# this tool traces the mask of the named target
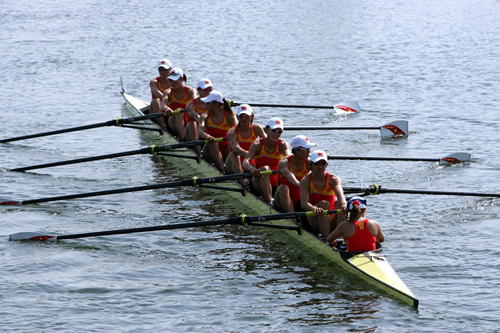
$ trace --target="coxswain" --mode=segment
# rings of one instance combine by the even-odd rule
[[[278,168],[278,187],[275,196],[275,204],[277,209],[283,212],[302,211],[300,203],[300,181],[310,172],[310,162],[309,157],[310,149],[317,145],[311,142],[306,136],[298,135],[291,140],[292,155],[287,156],[280,160]]]
[[[148,113],[161,113],[161,102],[165,96],[168,92],[171,86],[168,77],[172,68],[171,62],[167,59],[163,59],[158,62],[157,68],[160,75],[150,81],[150,88],[152,95],[152,99],[150,104],[150,108]],[[165,121],[163,117],[160,117],[154,120],[159,124],[162,129],[165,129]]]
[[[366,208],[367,207],[365,198],[360,197],[352,197],[348,203],[348,220],[340,224],[327,238],[327,242],[333,246],[336,246],[336,239],[342,237],[346,243],[348,252],[361,252],[372,251],[376,249],[376,242],[382,243],[384,240],[384,235],[378,222],[365,218]]]
[[[198,132],[198,128],[200,120],[200,115],[204,114],[208,112],[207,104],[200,99],[206,97],[214,89],[210,80],[206,78],[199,79],[197,86],[197,90],[198,96],[187,104],[186,111],[184,119],[185,125],[185,141],[193,141],[199,139]],[[195,146],[195,150],[198,155],[201,155],[201,146]]]
[[[301,206],[304,211],[314,211],[317,215],[308,218],[308,222],[310,226],[315,232],[320,233],[323,237],[327,237],[336,226],[345,220],[345,213],[347,213],[347,203],[343,191],[341,178],[326,171],[327,163],[327,155],[324,151],[318,150],[310,154],[311,166],[311,172],[300,181],[301,202]],[[344,212],[341,214],[325,214],[326,210],[340,209]]]
[[[168,77],[171,87],[170,92],[162,99],[162,111],[167,113],[169,130],[170,129],[173,133],[178,135],[180,141],[184,141],[184,131],[185,131],[183,119],[184,117],[184,113],[176,114],[172,115],[171,112],[179,109],[184,110],[189,102],[196,97],[196,91],[192,88],[184,84],[186,83],[187,78],[181,68],[172,68]]]
[[[227,135],[230,149],[230,152],[226,160],[225,169],[228,174],[243,173],[244,171],[242,164],[244,158],[248,152],[251,145],[253,143],[259,138],[265,138],[266,136],[263,128],[259,125],[254,123],[254,114],[250,105],[246,104],[242,104],[238,106],[237,112],[238,124],[230,130]],[[245,179],[240,179],[239,181],[241,185],[245,187],[246,185]]]
[[[288,143],[280,139],[284,129],[284,123],[279,117],[272,117],[267,123],[265,128],[266,138],[259,139],[250,146],[249,150],[244,159],[242,165],[244,169],[252,174],[250,185],[253,190],[262,196],[266,203],[271,206],[273,205],[273,195],[278,185],[277,174],[263,176],[260,171],[274,170],[278,170],[279,161],[285,156],[290,154]],[[256,162],[252,165],[253,159]]]
[[[229,153],[229,145],[227,141],[219,142],[220,143],[215,142],[215,138],[226,138],[229,130],[237,125],[237,119],[231,108],[229,103],[219,91],[211,91],[209,95],[201,99],[201,100],[207,104],[208,112],[201,115],[198,130],[198,136],[202,139],[206,139],[209,143],[204,146],[203,151],[203,155],[209,162],[214,163],[221,173],[225,173],[224,168],[224,162]]]

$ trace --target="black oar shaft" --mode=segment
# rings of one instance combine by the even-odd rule
[[[370,187],[366,188],[358,187],[343,187],[343,189],[346,193],[349,192],[351,193],[360,192],[377,194],[382,193],[389,193],[412,194],[439,195],[467,196],[480,197],[500,197],[500,193],[484,193],[466,192],[444,191],[427,190],[409,189],[395,189],[379,187]]]
[[[179,148],[190,147],[198,145],[203,145],[205,142],[205,140],[198,140],[194,141],[184,142],[181,143],[163,146],[154,146],[130,151],[108,154],[96,156],[77,159],[42,164],[11,169],[8,171],[15,171],[19,172],[37,169],[80,163],[101,160],[114,158],[134,155],[141,154],[153,154],[173,150]],[[186,156],[185,158],[189,158],[196,159],[196,157],[190,157]]]
[[[95,232],[84,233],[67,235],[57,236],[57,240],[68,239],[81,238],[101,236],[122,234],[135,233],[154,231],[165,230],[169,230],[194,227],[209,226],[229,224],[235,224],[240,223],[241,219],[239,218],[233,218],[220,220],[201,222],[166,225],[126,229]]]
[[[134,155],[139,154],[145,154],[151,152],[151,148],[142,149],[125,152],[115,153],[83,158],[64,161],[42,164],[30,166],[11,169],[8,171],[15,171],[19,172],[37,169],[46,168],[65,165],[101,160],[114,158]]]
[[[15,141],[30,139],[39,137],[55,135],[65,133],[90,129],[102,127],[107,126],[119,126],[123,124],[127,124],[143,120],[156,118],[166,115],[163,113],[156,113],[154,114],[150,114],[143,116],[139,116],[131,118],[120,119],[116,119],[104,122],[86,125],[75,127],[58,130],[51,131],[28,135],[16,137],[5,139],[1,139],[0,143],[5,143]]]
[[[252,106],[253,107],[264,107],[285,108],[294,108],[313,109],[334,109],[334,106],[328,106],[308,105],[295,105],[277,104],[257,103],[250,103],[232,102],[232,105],[237,106],[241,105],[242,104],[248,104]]]
[[[439,162],[440,160],[441,159],[429,158],[420,158],[388,157],[372,157],[352,156],[330,155],[326,156],[330,160],[370,160],[391,161],[413,161],[434,162]]]
[[[323,127],[295,126],[285,126],[285,130],[305,130],[309,131],[312,130],[380,130],[380,126],[378,127]]]
[[[44,198],[21,201],[22,205],[55,201],[68,200],[73,199],[108,195],[140,191],[183,186],[195,186],[208,183],[214,183],[232,180],[237,180],[243,178],[249,178],[253,175],[249,173],[242,173],[238,174],[234,174],[216,177],[206,178],[196,178],[174,182],[141,186],[93,192],[68,195]]]

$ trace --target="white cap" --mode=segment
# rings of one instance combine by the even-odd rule
[[[282,120],[280,118],[276,117],[271,117],[267,123],[267,125],[271,130],[278,128],[284,129],[284,124]]]
[[[211,91],[209,95],[206,97],[201,99],[203,102],[208,103],[215,101],[219,103],[223,103],[223,98],[224,100],[223,94],[218,91]]]
[[[363,198],[358,196],[356,196],[349,199],[348,204],[348,210],[352,210],[353,207],[356,203],[362,209],[366,209],[366,199]]]
[[[176,81],[182,77],[183,77],[184,73],[183,73],[182,69],[178,68],[173,68],[168,76],[168,80],[169,79]]]
[[[172,64],[171,64],[170,60],[166,59],[161,59],[163,60],[160,60],[157,67],[158,67],[158,69],[162,67],[166,69],[167,69],[167,70],[172,68]]]
[[[291,146],[292,148],[296,148],[301,147],[309,149],[316,146],[316,144],[315,143],[311,143],[308,138],[302,135],[297,135],[292,139]]]
[[[238,106],[237,112],[237,116],[241,116],[239,115],[245,114],[249,116],[253,115],[253,111],[250,105],[246,104],[240,104],[242,105]]]
[[[202,78],[198,83],[197,88],[201,89],[205,89],[209,87],[212,87],[212,84],[210,80],[206,78]]]
[[[323,151],[321,150],[317,150],[313,152],[312,152],[310,156],[311,161],[312,163],[316,163],[322,160],[328,162],[327,154]]]

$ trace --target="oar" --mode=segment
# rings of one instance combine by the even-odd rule
[[[376,127],[342,127],[334,126],[336,127],[318,126],[285,126],[285,130],[299,130],[303,131],[324,130],[379,130],[381,136],[385,138],[397,136],[404,136],[408,135],[408,121],[395,121],[385,125]]]
[[[314,212],[311,211],[307,212],[296,212],[258,216],[247,216],[243,214],[238,217],[225,219],[190,223],[185,223],[136,228],[112,230],[96,232],[62,235],[58,236],[38,233],[36,232],[22,232],[10,235],[9,238],[10,241],[57,241],[65,239],[86,238],[91,237],[124,234],[136,233],[154,231],[179,229],[197,227],[236,224],[256,226],[290,230],[294,230],[301,236],[301,228],[298,226],[291,226],[272,224],[268,224],[258,223],[263,221],[280,220],[288,219],[306,216],[314,216]],[[342,209],[325,211],[326,214],[341,214]]]
[[[430,190],[406,189],[398,189],[384,188],[381,186],[376,185],[372,185],[366,188],[360,187],[343,187],[344,193],[354,193],[361,192],[374,195],[382,193],[390,193],[413,194],[438,195],[463,196],[486,197],[500,197],[500,193],[487,193],[465,192],[444,191]]]
[[[196,140],[194,141],[182,142],[177,144],[158,146],[155,145],[141,149],[109,154],[63,161],[55,162],[24,167],[9,169],[9,171],[25,171],[29,170],[53,167],[57,166],[73,164],[94,161],[134,155],[141,154],[155,154],[180,148],[191,147],[208,143],[208,140]],[[198,157],[185,155],[177,155],[161,154],[163,155],[196,159]],[[218,138],[214,140],[219,143],[228,139],[227,138]]]
[[[230,105],[237,106],[244,104],[248,104],[254,107],[261,107],[284,108],[292,108],[315,109],[326,109],[335,110],[336,112],[349,113],[356,113],[361,111],[361,110],[357,101],[346,101],[335,105],[329,106],[307,105],[294,105],[278,104],[256,103],[246,103],[236,102],[232,101]]]
[[[471,156],[469,153],[453,153],[455,154],[448,155],[442,158],[416,158],[394,157],[373,157],[351,156],[329,155],[326,157],[330,160],[359,160],[396,161],[404,161],[433,162],[437,162],[441,165],[445,165],[461,163],[470,162]]]
[[[143,120],[158,118],[167,115],[164,113],[155,113],[142,116],[135,117],[122,119],[118,118],[104,122],[98,123],[75,127],[34,134],[16,137],[4,139],[0,139],[0,143],[5,143],[9,142],[29,139],[46,136],[47,136],[90,129],[108,126],[115,126],[128,127],[123,125],[132,123]],[[179,109],[172,112],[174,113],[182,113],[186,111]],[[135,127],[129,126],[132,128],[137,128]]]
[[[133,187],[85,193],[76,194],[28,200],[21,201],[17,200],[0,199],[0,205],[25,205],[29,204],[73,199],[107,195],[148,190],[163,188],[169,188],[183,186],[202,186],[203,184],[214,183],[245,178],[252,178],[252,173],[240,173],[238,174],[234,174],[216,177],[204,178],[193,177],[192,179],[183,180],[174,182],[148,185]],[[262,175],[270,175],[276,173],[278,171],[263,171]],[[238,188],[237,191],[241,192]]]

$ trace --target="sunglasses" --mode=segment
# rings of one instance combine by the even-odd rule
[[[282,134],[283,132],[283,130],[278,128],[276,129],[271,129],[271,131],[275,133]]]
[[[296,149],[294,150],[306,151],[310,151],[310,148],[301,147],[297,147],[293,149]]]
[[[313,165],[318,166],[326,166],[327,164],[327,162],[325,161],[319,161],[315,163],[313,163]]]
[[[159,70],[161,72],[165,71],[169,71],[170,70],[163,67],[160,67]]]

